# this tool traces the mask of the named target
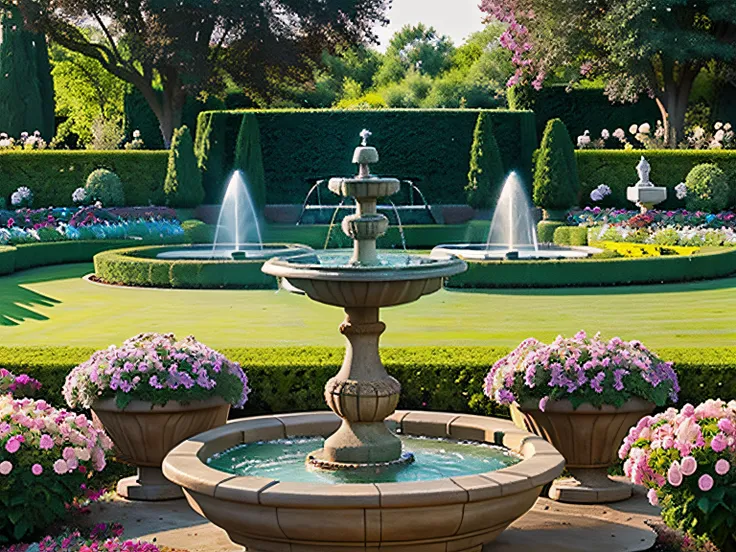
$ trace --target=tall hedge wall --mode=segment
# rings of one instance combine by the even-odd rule
[[[635,184],[638,179],[636,168],[642,154],[651,164],[651,181],[658,186],[668,187],[668,200],[657,208],[671,208],[684,207],[684,201],[677,200],[673,187],[685,180],[689,171],[696,165],[703,163],[715,163],[726,173],[731,189],[730,208],[736,207],[736,150],[650,150],[646,151],[602,150],[585,150],[576,152],[581,185],[580,196],[580,206],[595,205],[635,208],[626,198],[626,188]],[[595,203],[590,200],[590,192],[601,184],[607,184],[613,192],[601,202]]]
[[[370,142],[379,149],[381,160],[375,169],[376,173],[421,179],[418,184],[431,204],[464,204],[473,133],[479,110],[461,109],[436,110],[382,110],[360,111],[325,110],[254,110],[260,128],[267,192],[267,204],[302,203],[309,187],[304,178],[355,174],[355,168],[351,162],[353,148],[359,144],[358,134],[364,127],[374,132]],[[234,163],[237,138],[242,119],[247,111],[204,112],[199,115],[195,148],[203,168],[207,202],[219,202],[224,192],[225,180]],[[530,184],[532,154],[537,145],[534,113],[521,111],[491,110],[491,117],[506,170],[518,170]]]
[[[71,195],[76,188],[84,186],[87,176],[96,169],[105,168],[119,175],[123,183],[127,205],[134,206],[155,204],[162,205],[164,201],[163,187],[168,159],[168,151],[16,151],[0,152],[0,196],[6,199],[8,206],[10,196],[19,186],[27,186],[34,193],[34,207],[65,206],[72,205]]]

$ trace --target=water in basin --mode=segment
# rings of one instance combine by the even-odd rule
[[[303,265],[315,265],[328,268],[354,268],[360,265],[351,264],[352,250],[345,249],[343,250],[328,250],[316,252],[311,252],[295,256],[287,260],[291,263]],[[439,261],[448,259],[448,257],[434,259],[427,256],[413,255],[399,252],[379,251],[378,259],[380,263],[366,268],[393,268],[411,266],[425,266],[435,264]]]
[[[413,482],[425,481],[490,472],[514,465],[521,461],[521,457],[502,447],[483,443],[474,443],[431,438],[408,436],[400,436],[404,450],[414,453],[415,463],[389,468],[382,468],[370,473],[360,470],[323,471],[308,467],[304,458],[324,445],[324,437],[303,437],[244,444],[215,455],[206,461],[210,467],[227,473],[245,476],[264,477],[287,482],[334,484],[357,483]]]

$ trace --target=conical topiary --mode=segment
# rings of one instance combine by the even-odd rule
[[[245,113],[242,120],[237,140],[234,168],[242,171],[252,200],[256,208],[261,209],[266,205],[266,195],[265,174],[263,162],[259,127],[256,115],[252,113]]]
[[[478,116],[474,132],[474,138],[471,150],[470,168],[466,188],[468,205],[478,209],[490,208],[497,197],[505,176],[505,172],[498,145],[494,135],[493,126],[490,113],[482,111]]]
[[[168,168],[164,186],[164,190],[167,200],[167,204],[172,207],[185,208],[195,208],[204,200],[204,189],[202,183],[202,178],[194,152],[192,137],[187,126],[183,126],[174,131],[169,155]]]
[[[540,148],[535,155],[535,163],[533,197],[534,203],[545,210],[554,211],[566,210],[574,206],[577,202],[579,189],[579,178],[573,145],[566,127],[560,119],[552,119],[547,123]]]

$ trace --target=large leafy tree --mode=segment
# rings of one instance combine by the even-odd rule
[[[673,146],[683,137],[685,114],[690,93],[695,79],[703,68],[714,61],[733,65],[736,61],[736,3],[732,0],[482,0],[481,7],[486,13],[509,24],[506,34],[501,36],[501,43],[513,52],[513,61],[518,69],[509,84],[527,80],[536,88],[540,87],[546,75],[561,68],[574,68],[575,78],[601,76],[606,80],[608,96],[613,100],[633,101],[643,92],[654,98],[661,111],[667,145]]]
[[[267,95],[273,79],[285,74],[296,79],[308,65],[308,61],[319,57],[325,48],[330,49],[339,44],[356,43],[374,39],[371,29],[383,19],[390,0],[194,0],[11,0],[18,4],[28,25],[37,32],[44,32],[54,41],[66,48],[97,60],[112,74],[138,88],[158,119],[165,144],[169,145],[174,129],[180,126],[183,109],[187,96],[222,90],[225,73],[254,95]],[[88,22],[101,32],[102,40],[95,39],[93,34],[83,32],[77,25],[80,21]]]

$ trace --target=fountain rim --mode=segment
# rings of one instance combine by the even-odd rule
[[[512,250],[499,245],[490,245],[479,243],[467,243],[463,244],[441,244],[434,247],[430,253],[430,257],[440,255],[454,255],[468,262],[504,261],[504,253]],[[602,249],[586,246],[570,246],[540,245],[539,249],[534,251],[533,246],[520,246],[512,251],[532,252],[532,255],[522,255],[519,260],[524,261],[582,260],[603,251]],[[483,256],[483,252],[489,252]]]
[[[343,483],[330,484],[287,482],[260,476],[238,476],[209,467],[206,462],[211,456],[238,445],[260,441],[303,436],[327,435],[339,426],[341,420],[335,413],[318,411],[283,415],[270,415],[230,421],[225,425],[195,436],[179,444],[163,460],[163,473],[169,480],[183,488],[190,501],[196,501],[197,494],[232,503],[241,503],[272,507],[294,507],[308,509],[331,508],[356,509],[368,508],[415,507],[481,502],[490,498],[515,494],[541,487],[561,475],[565,462],[561,454],[544,439],[517,427],[510,421],[497,418],[437,412],[413,411],[397,411],[386,420],[401,429],[402,434],[476,441],[500,445],[522,456],[521,463],[486,473],[433,480],[392,483]]]

